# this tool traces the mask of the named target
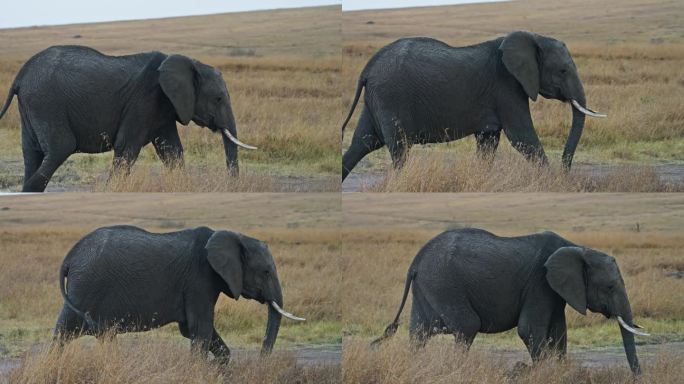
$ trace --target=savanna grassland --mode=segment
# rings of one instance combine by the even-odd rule
[[[339,191],[339,134],[336,126],[342,112],[339,90],[340,40],[340,6],[298,9],[265,11],[147,20],[0,30],[0,96],[3,100],[21,65],[34,54],[52,45],[67,44],[87,45],[113,56],[153,50],[187,55],[218,68],[228,85],[240,139],[259,148],[255,151],[240,150],[241,174],[238,180],[228,177],[222,143],[219,135],[191,124],[187,127],[178,126],[185,153],[185,172],[166,172],[150,144],[143,149],[130,178],[106,183],[113,153],[72,155],[57,171],[48,187],[53,190],[146,191]],[[9,112],[0,122],[0,189],[20,190],[23,177],[20,126],[16,97]]]
[[[113,194],[105,195],[79,194],[53,195],[40,197],[5,197],[0,205],[0,266],[0,311],[0,359],[22,356],[20,369],[15,373],[17,382],[36,382],[36,377],[53,377],[59,371],[80,379],[66,382],[108,382],[106,371],[125,382],[145,382],[144,377],[156,377],[164,383],[163,377],[176,382],[200,382],[216,373],[238,378],[243,366],[252,366],[252,375],[282,375],[284,382],[312,375],[332,376],[327,367],[313,373],[289,363],[295,356],[290,347],[339,344],[341,340],[341,317],[336,300],[339,285],[340,219],[340,197],[333,194]],[[283,320],[276,346],[279,352],[266,364],[277,371],[269,373],[257,372],[255,353],[238,353],[233,373],[227,373],[198,360],[189,359],[189,342],[180,336],[175,323],[147,333],[128,334],[118,337],[118,345],[98,344],[92,337],[84,337],[74,342],[66,354],[51,354],[48,344],[55,321],[63,302],[58,287],[58,270],[65,255],[78,239],[97,227],[119,223],[133,224],[159,233],[205,225],[215,229],[227,229],[239,231],[267,242],[275,259],[283,291],[285,309],[308,319],[301,323]],[[235,301],[222,295],[216,307],[216,327],[228,345],[239,350],[258,350],[263,337],[267,314],[266,307],[250,300]],[[235,379],[240,382],[261,382],[256,378]],[[138,359],[132,372],[123,369]],[[93,369],[105,376],[94,376]],[[57,368],[62,365],[69,368],[65,371]],[[180,361],[184,362],[172,369]]]
[[[407,349],[411,294],[402,314],[399,330],[395,338],[377,350],[369,349],[369,342],[380,335],[394,317],[399,306],[408,267],[416,253],[428,240],[447,229],[466,227],[482,228],[501,236],[514,236],[551,230],[579,244],[600,250],[615,257],[623,275],[636,321],[651,333],[650,337],[636,337],[639,345],[684,341],[684,303],[680,295],[684,289],[682,248],[684,244],[682,229],[684,199],[676,194],[437,194],[397,194],[348,194],[343,196],[342,265],[342,292],[353,292],[340,296],[344,325],[343,368],[346,382],[408,383],[419,382],[501,382],[510,372],[510,359],[503,356],[515,350],[517,359],[530,360],[525,348],[515,330],[493,335],[478,334],[469,354],[463,354],[449,336],[433,337],[425,350],[414,353]],[[605,348],[617,348],[617,367],[588,370],[580,366],[581,356],[566,363],[550,363],[517,378],[515,382],[535,383],[548,382],[577,382],[610,383],[623,382],[630,374],[622,352],[618,323],[591,312],[583,316],[567,306],[568,348],[572,356],[588,349],[598,358],[609,353]],[[646,382],[675,382],[681,373],[684,351],[679,349],[677,354],[652,355],[642,351],[642,361],[649,357],[645,371],[657,376],[646,376]],[[552,372],[564,381],[543,381]]]
[[[684,57],[684,5],[677,1],[631,0],[611,0],[605,1],[521,0],[517,1],[418,8],[343,12],[343,36],[342,97],[347,111],[351,104],[358,76],[370,57],[381,47],[401,37],[426,36],[437,38],[453,46],[469,45],[496,38],[515,30],[528,30],[564,41],[572,54],[585,88],[588,105],[608,115],[605,119],[587,118],[585,128],[575,156],[572,173],[567,177],[560,169],[560,157],[571,123],[570,107],[558,101],[540,98],[530,104],[534,124],[552,164],[551,170],[540,172],[535,168],[513,163],[520,155],[502,138],[493,168],[475,156],[475,139],[471,137],[446,144],[417,145],[412,148],[409,161],[415,158],[414,163],[401,172],[392,172],[389,153],[383,148],[369,155],[357,165],[352,173],[387,173],[380,183],[369,183],[361,190],[410,192],[459,191],[663,191],[684,189],[684,68],[680,65]],[[665,168],[676,173],[667,180],[625,176],[636,169],[642,174],[656,174]],[[362,105],[361,101],[344,135],[343,148],[348,148]],[[489,183],[494,179],[505,179],[506,183]],[[597,173],[596,165],[609,166]],[[521,176],[511,181],[511,171]]]

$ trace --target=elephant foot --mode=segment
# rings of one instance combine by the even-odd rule
[[[509,382],[517,382],[521,377],[525,375],[531,370],[532,366],[525,363],[518,361],[520,362],[516,362],[514,366],[505,372],[505,376]]]

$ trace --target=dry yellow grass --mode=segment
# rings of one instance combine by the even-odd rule
[[[574,57],[586,90],[589,105],[609,115],[606,119],[587,119],[585,130],[575,156],[575,165],[582,163],[613,163],[650,164],[667,161],[682,165],[684,148],[684,69],[680,64],[684,56],[684,28],[679,21],[684,13],[682,2],[649,0],[607,1],[522,0],[500,3],[490,3],[390,10],[343,12],[343,42],[344,50],[341,85],[345,110],[350,106],[359,74],[372,54],[381,47],[401,37],[410,36],[431,36],[455,46],[467,45],[495,38],[514,30],[529,30],[565,41]],[[557,101],[541,99],[531,104],[534,124],[549,157],[558,162],[571,122],[569,107]],[[423,152],[444,152],[444,156],[431,160],[439,162],[475,152],[475,141],[469,138],[452,143],[428,146]],[[390,160],[386,149],[382,148],[370,155],[355,168],[356,172],[389,169]],[[345,134],[344,148],[348,147],[361,106],[357,106],[357,111]],[[619,188],[624,191],[645,190],[638,178]],[[563,188],[556,184],[542,189],[572,191],[577,189],[571,179]],[[412,178],[405,181],[413,186],[401,190],[417,190],[422,179]],[[499,147],[511,147],[505,137]],[[462,190],[451,185],[442,191]],[[421,146],[415,146],[412,155],[420,153]],[[599,190],[613,190],[612,184]],[[509,170],[502,168],[498,174],[504,174]],[[484,184],[479,190],[490,191]]]
[[[267,383],[271,382],[286,383],[341,383],[339,367],[327,365],[298,366],[292,352],[277,352],[266,358],[251,356],[234,359],[227,366],[211,363],[190,354],[189,350],[169,341],[159,340],[140,340],[134,344],[114,343],[109,342],[96,345],[85,345],[81,343],[72,343],[60,351],[47,347],[27,353],[18,368],[9,375],[9,382],[26,384],[51,382],[68,383],[166,383]]]
[[[65,255],[75,242],[87,233],[100,226],[125,223],[141,226],[154,232],[164,232],[204,225],[217,229],[229,229],[239,231],[268,242],[275,259],[283,291],[285,308],[308,319],[304,323],[283,322],[276,347],[300,344],[339,342],[341,314],[335,303],[340,279],[338,261],[340,238],[337,228],[339,224],[339,195],[334,194],[107,194],[68,194],[62,195],[7,197],[3,198],[0,225],[0,243],[3,250],[0,260],[0,280],[8,283],[0,285],[0,333],[7,336],[0,339],[0,350],[13,355],[26,349],[33,343],[50,339],[51,331],[63,301],[58,288],[57,271]],[[234,301],[222,296],[217,304],[215,324],[229,346],[244,345],[256,348],[262,341],[266,318],[266,307],[249,300]],[[174,324],[140,337],[158,336],[178,341],[183,340]]]
[[[613,165],[610,169],[602,171],[578,165],[569,173],[563,170],[559,162],[553,162],[548,168],[526,161],[520,154],[505,150],[500,151],[492,161],[483,159],[475,153],[460,155],[437,150],[438,151],[421,151],[409,157],[402,169],[395,169],[390,166],[380,182],[367,185],[364,189],[375,192],[677,192],[684,191],[684,181],[663,180],[652,165],[628,164]]]
[[[58,189],[92,189],[114,191],[143,189],[157,191],[204,191],[211,190],[234,191],[277,191],[290,189],[281,183],[282,177],[301,178],[304,190],[339,190],[339,181],[334,189],[331,184],[338,179],[340,159],[337,121],[342,112],[339,100],[340,6],[267,11],[151,20],[0,30],[0,94],[4,96],[20,67],[33,54],[52,45],[61,44],[88,45],[108,54],[125,54],[151,50],[188,55],[220,69],[228,85],[240,137],[244,141],[260,148],[256,151],[240,151],[241,169],[263,180],[238,187],[226,186],[215,179],[225,179],[225,159],[220,137],[196,126],[178,127],[184,145],[188,177],[194,179],[192,183],[179,183],[172,177],[167,182],[160,162],[151,146],[144,148],[135,167],[146,166],[153,171],[143,173],[151,179],[131,181],[128,187],[114,186],[110,189],[97,184],[109,171],[113,154],[73,155],[56,173],[51,184]],[[24,173],[20,145],[20,125],[16,99],[9,113],[0,122],[0,188],[19,190]],[[203,174],[205,168],[215,168],[216,177]]]
[[[627,367],[582,368],[577,361],[569,359],[561,361],[550,359],[535,365],[533,369],[525,368],[512,368],[501,356],[490,352],[474,350],[466,351],[451,340],[447,343],[430,343],[426,348],[415,353],[407,346],[408,340],[392,339],[376,349],[371,349],[366,341],[354,339],[345,341],[344,346],[342,375],[345,383],[390,383],[394,384],[423,383],[496,383],[547,384],[576,383],[607,384],[632,382],[641,383],[679,383],[684,372],[684,354],[660,353],[653,363],[642,364],[644,374],[635,380]]]
[[[354,292],[340,297],[346,334],[369,338],[379,336],[395,315],[399,304],[409,264],[423,244],[446,229],[462,227],[483,228],[501,236],[513,236],[551,230],[579,244],[596,248],[616,257],[624,278],[636,320],[653,333],[653,337],[639,340],[645,342],[659,342],[665,340],[680,340],[684,329],[684,305],[678,293],[684,291],[684,280],[670,274],[683,271],[684,266],[680,250],[684,247],[681,225],[681,207],[684,201],[679,194],[431,194],[354,194],[343,196],[344,228],[342,234],[342,292]],[[581,315],[567,308],[569,347],[615,345],[621,341],[615,322],[597,314]],[[476,336],[475,345],[503,345],[516,348],[525,348],[513,330],[504,334]],[[402,323],[407,324],[410,311],[404,309]],[[404,324],[398,332],[405,335],[408,328]]]

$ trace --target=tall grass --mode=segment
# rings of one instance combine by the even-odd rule
[[[141,339],[134,343],[107,342],[91,345],[80,343],[71,343],[60,350],[46,346],[35,351],[28,352],[22,359],[18,368],[9,374],[9,382],[18,384],[49,383],[115,383],[119,384],[148,383],[285,383],[341,383],[339,367],[328,365],[298,365],[292,352],[276,351],[271,355],[263,358],[256,355],[250,355],[234,358],[226,365],[211,362],[191,353],[187,346],[181,347],[176,343],[160,340],[154,341]]]
[[[367,342],[353,338],[344,342],[343,365],[344,383],[387,383],[398,384],[421,383],[493,383],[550,384],[580,383],[593,384],[611,384],[632,382],[641,383],[679,383],[684,372],[684,355],[676,354],[660,353],[653,363],[642,364],[644,374],[635,380],[626,364],[622,367],[583,368],[575,361],[571,359],[561,360],[549,359],[536,364],[532,368],[519,365],[514,366],[504,358],[491,352],[474,350],[466,351],[462,346],[455,344],[451,339],[449,343],[430,343],[422,350],[414,351],[408,347],[408,340],[397,338],[388,341],[376,349],[370,348]]]
[[[402,169],[389,168],[380,182],[365,188],[369,191],[380,192],[598,192],[667,192],[684,191],[684,181],[670,181],[662,180],[653,166],[630,164],[615,165],[604,171],[598,172],[588,168],[581,169],[581,165],[575,164],[575,169],[570,172],[563,170],[559,163],[553,162],[547,167],[525,160],[521,155],[508,151],[500,151],[493,160],[484,159],[474,154],[457,156],[443,151],[420,151],[409,156]]]

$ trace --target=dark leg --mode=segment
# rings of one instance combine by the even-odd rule
[[[85,328],[84,320],[66,306],[64,306],[61,311],[54,329],[53,336],[53,343],[57,343],[60,347],[84,333],[84,326]]]
[[[199,353],[206,358],[207,354],[211,347],[215,332],[213,324],[213,307],[205,306],[200,303],[193,303],[194,305],[186,310],[187,322],[187,330],[191,343],[192,350],[196,353]]]
[[[399,169],[403,167],[412,144],[410,140],[407,136],[408,127],[410,127],[412,123],[410,118],[406,117],[391,117],[393,118],[381,121],[382,126],[381,131],[385,140],[385,144],[388,148],[395,169]]]
[[[112,169],[110,173],[108,181],[111,180],[114,175],[118,175],[129,176],[131,168],[136,161],[142,146],[129,146],[119,150],[115,149],[114,153],[114,157],[112,165]]]
[[[537,134],[534,129],[529,110],[528,102],[526,98],[523,105],[516,109],[505,109],[500,117],[502,122],[504,132],[511,143],[527,160],[534,161],[539,161],[543,166],[549,163]]]
[[[218,333],[214,328],[211,343],[209,349],[217,360],[219,360],[223,363],[228,363],[230,359],[230,354],[231,354],[230,350]]]
[[[152,142],[155,148],[157,154],[163,163],[168,168],[178,167],[182,168],[184,164],[183,157],[183,148],[175,124],[173,127],[163,130]]]
[[[351,145],[343,155],[342,179],[343,181],[359,161],[369,153],[382,147],[382,141],[378,138],[369,109],[364,106],[356,129],[354,132]]]
[[[75,145],[70,145],[59,148],[50,148],[39,167],[29,179],[24,181],[23,192],[43,192],[54,173],[58,168],[75,150]]]
[[[453,334],[457,343],[462,343],[468,350],[481,327],[481,321],[478,315],[468,307],[463,305],[459,305],[455,307],[447,305],[442,312],[441,316],[443,321],[446,326],[447,330]]]
[[[30,125],[29,119],[25,114],[23,110],[21,110],[22,138],[22,149],[24,160],[25,171],[24,178],[24,183],[34,175],[42,163],[44,158],[44,154],[39,145]]]
[[[417,287],[414,281],[413,293],[409,327],[409,332],[411,347],[415,350],[423,348],[426,344],[430,337],[434,334],[433,330],[436,323],[440,322],[439,318],[434,316],[429,305],[420,291]]]
[[[500,135],[501,131],[485,132],[479,132],[475,134],[477,145],[477,153],[481,158],[485,160],[492,161],[500,140]]]
[[[526,313],[524,310],[518,323],[518,334],[525,344],[530,354],[533,361],[537,361],[544,357],[543,354],[549,347],[549,336],[548,332],[550,328],[551,318],[551,311],[542,313],[533,310],[532,313]]]
[[[550,327],[548,335],[549,337],[550,348],[561,358],[565,357],[567,350],[567,330],[565,316],[564,306],[555,310],[552,316]]]

